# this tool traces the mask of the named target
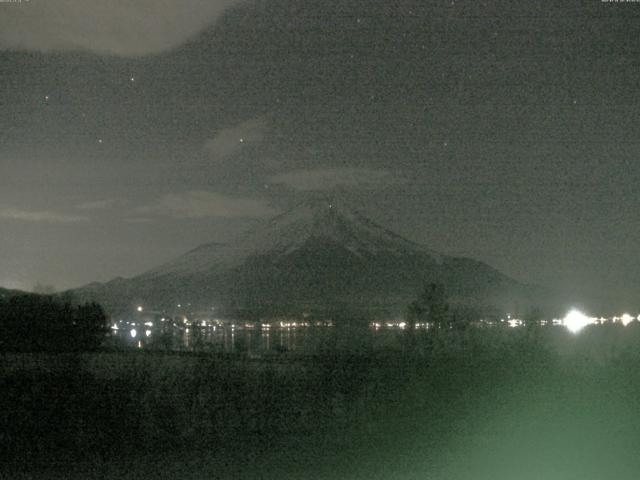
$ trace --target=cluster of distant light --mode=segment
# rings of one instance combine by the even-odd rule
[[[610,318],[600,317],[592,317],[588,316],[576,309],[571,309],[564,318],[556,318],[549,320],[537,320],[538,325],[557,325],[566,327],[571,333],[578,333],[585,327],[589,325],[601,325],[607,323],[619,323],[626,326],[633,321],[640,321],[640,315],[634,316],[627,313]],[[518,318],[514,318],[508,315],[506,319],[492,320],[483,319],[479,320],[480,325],[492,326],[505,325],[513,328],[522,327],[527,323],[523,320]],[[370,323],[370,326],[376,330],[385,328],[392,329],[405,329],[410,328],[409,324],[402,320],[395,320],[397,321],[375,322]],[[426,329],[430,328],[429,323],[416,323],[414,329]]]
[[[377,330],[384,328],[393,328],[406,329],[409,325],[406,321],[400,320],[395,321],[377,322],[373,322],[369,325]],[[416,329],[427,329],[429,325],[426,323],[416,323],[415,326]]]
[[[288,319],[270,322],[253,322],[235,323],[218,319],[189,320],[186,316],[180,315],[179,319],[161,318],[160,322],[173,322],[173,326],[183,328],[188,332],[190,327],[210,328],[229,327],[233,330],[238,329],[259,329],[267,331],[273,328],[289,329],[314,327],[333,327],[333,321],[317,321],[313,322],[306,320],[301,321]],[[636,320],[640,321],[640,315],[634,316],[627,313],[609,318],[588,316],[576,309],[571,309],[563,319],[540,320],[536,322],[541,325],[561,325],[567,328],[571,333],[577,333],[589,325],[599,325],[607,323],[619,323],[625,326]],[[112,330],[117,331],[124,327],[129,327],[129,333],[132,339],[138,337],[138,330],[134,327],[145,325],[144,335],[149,338],[152,334],[153,322],[149,321],[143,322],[126,322],[113,323]],[[478,323],[489,326],[506,325],[513,328],[520,327],[526,324],[524,320],[507,315],[507,319],[493,320],[480,319]],[[406,329],[411,327],[404,319],[397,319],[388,321],[374,321],[369,325],[376,330],[384,328],[395,329]],[[428,322],[419,322],[414,325],[414,329],[428,329],[430,326]],[[143,306],[138,306],[135,310],[139,313],[144,311]]]
[[[635,320],[640,321],[640,315],[636,316],[635,317],[627,313],[625,313],[618,317],[615,316],[610,319],[602,317],[590,317],[579,311],[580,310],[572,309],[565,317],[562,322],[565,327],[570,331],[574,333],[577,333],[585,327],[589,325],[609,323],[609,322],[616,323],[620,323],[625,326]]]
[[[572,333],[577,333],[587,326],[592,325],[601,325],[607,323],[619,323],[625,326],[635,320],[640,321],[640,315],[636,316],[625,313],[620,316],[615,316],[611,318],[601,317],[591,317],[576,309],[571,309],[564,318],[556,318],[549,320],[539,320],[540,325],[546,325],[550,323],[553,325],[561,325],[565,327]],[[504,322],[511,327],[520,327],[527,323],[520,319],[509,317],[506,320],[502,318],[501,322]]]
[[[162,331],[169,329],[177,329],[187,334],[194,328],[211,330],[215,332],[217,329],[244,330],[260,329],[264,332],[268,332],[272,329],[290,329],[314,327],[333,327],[333,321],[314,321],[286,318],[273,320],[269,322],[260,321],[256,322],[237,322],[217,318],[189,317],[183,314],[179,314],[172,317],[168,316],[161,316],[161,312],[146,310],[141,305],[135,308],[136,315],[128,320],[121,319],[111,325],[111,330],[116,334],[122,331],[132,339],[151,337],[158,328]],[[143,312],[146,317],[139,317]],[[138,340],[139,347],[142,344]]]

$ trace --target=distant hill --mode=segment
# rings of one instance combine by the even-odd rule
[[[230,315],[243,313],[258,316],[321,311],[328,312],[339,310],[396,313],[401,312],[426,282],[442,282],[456,302],[495,307],[505,311],[524,310],[540,296],[542,289],[521,284],[484,263],[473,259],[445,256],[404,238],[355,212],[340,208],[325,200],[305,201],[293,209],[240,236],[229,244],[211,243],[202,245],[163,265],[130,279],[118,278],[104,284],[94,283],[73,291],[82,300],[96,300],[113,313],[129,310],[138,303],[154,308],[170,309],[189,303],[193,309],[215,309]]]
[[[18,290],[13,290],[2,288],[0,288],[0,299],[6,299],[19,295],[29,295],[32,293]]]

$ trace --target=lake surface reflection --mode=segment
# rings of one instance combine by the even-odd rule
[[[193,328],[156,330],[141,328],[134,325],[112,330],[110,342],[113,346],[129,348],[173,350],[178,351],[260,354],[293,352],[300,354],[317,354],[328,351],[343,350],[356,351],[399,346],[403,331],[396,329],[350,328],[322,327],[274,328],[266,329],[223,326],[204,328]]]

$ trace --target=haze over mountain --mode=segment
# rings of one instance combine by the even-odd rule
[[[167,263],[130,279],[118,278],[104,284],[90,284],[74,292],[82,299],[100,301],[111,313],[131,310],[137,303],[155,309],[173,309],[179,304],[202,310],[214,308],[223,314],[257,316],[317,312],[336,314],[355,311],[379,314],[396,314],[402,312],[426,282],[444,283],[454,302],[493,307],[503,312],[528,308],[537,289],[523,285],[481,262],[467,258],[445,256],[404,238],[358,214],[324,199],[311,199],[255,228],[228,244],[212,243],[202,245]]]

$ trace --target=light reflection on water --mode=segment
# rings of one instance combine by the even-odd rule
[[[167,329],[163,331],[153,331],[145,338],[132,338],[128,330],[121,329],[112,333],[111,344],[121,347],[139,347],[147,349],[160,349],[164,350],[254,354],[295,352],[301,354],[314,354],[329,350],[344,349],[353,350],[398,346],[402,332],[396,330],[352,329],[348,330],[327,327],[252,329],[232,328],[228,327],[204,328]]]

